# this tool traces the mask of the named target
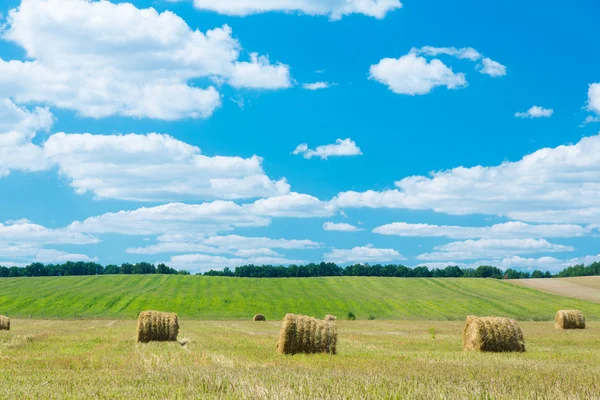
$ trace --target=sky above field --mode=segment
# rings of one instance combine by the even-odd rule
[[[439,266],[492,264],[501,268],[559,270],[569,265],[600,260],[600,52],[598,48],[600,4],[593,0],[572,2],[507,0],[502,2],[409,0],[141,0],[128,2],[79,0],[4,0],[0,5],[0,265],[24,265],[32,262],[97,261],[104,264],[141,261],[160,262],[195,272],[253,263],[285,265],[321,261]]]

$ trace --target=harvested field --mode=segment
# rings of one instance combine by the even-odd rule
[[[508,281],[517,285],[526,287],[557,295],[593,302],[600,303],[600,276],[591,276],[587,277],[562,278],[542,279],[534,279],[512,280]]]
[[[0,392],[4,398],[26,399],[91,398],[167,399],[186,398],[264,399],[269,398],[331,399],[348,398],[492,398],[496,399],[539,398],[551,399],[566,398],[596,399],[600,390],[600,363],[600,323],[591,321],[586,330],[555,330],[552,322],[520,322],[527,341],[527,353],[493,353],[463,352],[461,338],[464,321],[338,321],[338,355],[334,357],[325,354],[285,356],[277,353],[275,345],[282,321],[252,322],[181,321],[180,340],[187,343],[184,347],[175,342],[155,342],[142,346],[136,345],[136,321],[64,321],[16,320],[10,332],[0,332]],[[430,335],[430,328],[436,328],[435,340]]]

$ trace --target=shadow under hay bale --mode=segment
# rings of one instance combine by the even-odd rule
[[[266,321],[266,319],[264,315],[262,314],[257,314],[253,317],[253,321]]]
[[[277,346],[278,352],[282,354],[291,354],[304,353],[308,354],[317,353],[325,353],[334,355],[337,351],[337,330],[333,321],[325,321],[306,316],[291,314],[287,314],[284,319],[280,330],[280,334]]]
[[[179,327],[177,314],[154,311],[142,311],[138,318],[138,327],[137,342],[146,343],[153,341],[176,341],[178,335]]]
[[[558,329],[585,329],[586,323],[584,315],[581,311],[577,310],[559,310],[555,317],[555,327]]]
[[[509,318],[491,317],[482,317],[468,316],[465,327],[463,331],[463,347],[465,351],[500,352],[525,352],[525,345],[523,333],[517,322]]]
[[[10,329],[10,320],[8,317],[0,315],[0,330],[5,330],[9,331]]]
[[[336,321],[337,317],[330,314],[327,314],[324,319],[324,321]]]

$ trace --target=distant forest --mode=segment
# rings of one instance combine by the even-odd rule
[[[575,265],[564,269],[556,274],[536,270],[531,273],[518,271],[514,269],[503,270],[496,267],[483,265],[476,268],[461,268],[457,266],[451,266],[441,269],[436,268],[430,269],[425,266],[411,268],[401,265],[379,265],[357,264],[341,267],[334,263],[321,262],[316,264],[281,266],[261,265],[263,266],[249,265],[236,267],[232,270],[228,267],[221,271],[210,270],[202,275],[209,276],[272,278],[311,277],[340,276],[369,276],[392,277],[475,278],[513,279],[566,277],[600,275],[600,262],[595,262],[587,266],[581,265]],[[133,264],[125,263],[120,266],[114,265],[103,266],[94,262],[66,262],[62,264],[51,264],[33,263],[24,267],[8,267],[0,266],[0,277],[76,276],[90,275],[141,274],[169,274],[190,275],[189,271],[178,271],[162,263],[157,265],[144,262]]]

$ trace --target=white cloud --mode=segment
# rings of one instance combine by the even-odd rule
[[[595,116],[597,117],[591,116],[587,116],[584,120],[579,126],[580,127],[585,127],[587,124],[596,122],[600,122],[600,116]]]
[[[314,91],[322,89],[325,89],[335,85],[331,83],[327,82],[319,81],[320,82],[308,83],[304,83],[302,86],[304,89]]]
[[[0,265],[25,265],[32,262],[39,262],[52,263],[68,261],[93,261],[97,258],[91,258],[86,255],[73,253],[46,248],[45,245],[77,245],[94,244],[100,242],[97,238],[77,232],[73,232],[66,229],[52,229],[23,220],[9,221],[4,224],[0,223]]]
[[[356,143],[349,138],[345,139],[337,139],[335,144],[331,144],[319,146],[315,149],[309,149],[307,144],[301,144],[291,153],[295,155],[302,154],[304,158],[309,159],[315,156],[319,157],[322,159],[326,159],[333,156],[348,156],[363,155],[360,149],[356,144]]]
[[[7,266],[13,266],[14,264],[25,265],[33,262],[50,263],[60,263],[68,261],[97,261],[97,258],[92,258],[84,254],[71,253],[52,249],[46,249],[32,245],[8,245],[0,244],[0,265]]]
[[[594,83],[589,85],[588,94],[588,102],[587,106],[588,110],[592,111],[599,115],[600,115],[600,83]]]
[[[239,256],[246,257],[258,255],[278,255],[271,249],[310,249],[320,247],[320,243],[309,240],[301,240],[273,239],[265,237],[247,237],[236,235],[218,236],[204,237],[200,235],[166,235],[158,238],[159,243],[154,245],[138,248],[133,248],[127,249],[127,253],[138,254],[181,253],[199,252],[216,254],[223,253],[231,253]]]
[[[583,236],[589,232],[589,228],[585,228],[578,225],[567,224],[537,225],[533,225],[517,221],[511,221],[490,226],[478,227],[473,227],[421,224],[411,224],[403,222],[397,222],[380,226],[373,229],[374,233],[407,237],[445,237],[457,239],[479,238],[494,239],[561,237],[579,237]]]
[[[455,89],[464,87],[468,84],[463,73],[454,73],[452,69],[439,60],[435,59],[428,61],[423,57],[418,56],[412,52],[397,59],[389,58],[384,58],[377,64],[370,66],[370,78],[388,86],[390,90],[397,94],[418,95],[427,94],[433,89],[438,86],[445,86],[449,89]]]
[[[524,112],[519,112],[515,113],[515,116],[521,118],[532,118],[549,117],[554,113],[554,109],[548,109],[534,105],[528,111]]]
[[[249,158],[215,156],[211,157],[202,155],[199,148],[177,140],[170,136],[157,134],[139,135],[134,134],[122,135],[101,135],[56,133],[49,138],[44,145],[44,152],[47,158],[58,166],[61,174],[68,178],[79,194],[90,192],[101,198],[110,198],[143,201],[163,201],[187,199],[234,199],[270,196],[289,193],[289,186],[285,180],[274,181],[265,175],[261,165],[262,159],[256,156]]]
[[[267,56],[260,56],[256,53],[250,53],[251,62],[238,62],[234,63],[233,70],[229,82],[233,87],[240,88],[263,89],[282,89],[291,87],[290,74],[288,66],[280,63],[272,65]]]
[[[428,176],[410,176],[395,183],[398,189],[385,191],[347,192],[340,193],[332,202],[341,208],[350,207],[428,209],[449,214],[461,215],[472,214],[493,214],[523,221],[545,223],[600,223],[600,210],[596,200],[600,195],[600,136],[582,138],[577,144],[541,149],[515,162],[505,162],[498,166],[489,167],[477,166],[469,168],[459,167],[448,170],[433,172]]]
[[[419,49],[414,49],[411,51],[421,54],[423,54],[435,57],[441,54],[448,55],[456,57],[460,59],[467,59],[472,61],[476,61],[480,59],[481,55],[478,51],[473,48],[469,47],[462,48],[450,47],[443,47],[439,48],[430,46],[425,46]]]
[[[439,47],[425,46],[419,49],[415,48],[411,49],[410,53],[415,54],[424,54],[429,56],[448,55],[461,59],[466,59],[475,62],[481,59],[481,64],[476,65],[476,68],[480,73],[495,77],[505,76],[507,74],[505,66],[489,58],[485,57],[475,49],[470,47],[461,48],[449,47]]]
[[[114,233],[128,235],[134,235],[169,234],[174,232],[199,233],[208,235],[219,232],[232,230],[236,227],[254,227],[265,226],[270,223],[270,219],[250,213],[244,207],[229,201],[215,201],[210,203],[194,204],[171,203],[155,207],[145,207],[130,211],[121,211],[88,218],[81,222],[77,221],[70,224],[69,229],[76,232],[99,233]]]
[[[98,239],[91,236],[76,232],[73,232],[66,229],[50,229],[40,225],[32,223],[26,220],[21,220],[17,221],[11,221],[4,224],[0,223],[0,243],[15,245],[20,244],[34,244],[38,245],[49,244],[69,244],[78,245],[98,243]]]
[[[238,266],[251,264],[258,265],[278,265],[307,264],[306,260],[299,260],[289,259],[282,257],[260,256],[244,258],[231,258],[227,257],[202,254],[186,254],[171,257],[171,260],[167,264],[174,268],[188,270],[191,272],[205,272],[211,270],[221,270],[227,267],[232,269]]]
[[[434,248],[435,252],[418,255],[416,259],[437,261],[442,260],[469,260],[478,259],[484,257],[501,257],[509,255],[514,255],[531,253],[562,252],[574,251],[573,247],[551,243],[543,239],[480,239],[448,243]]]
[[[354,232],[362,230],[350,224],[345,223],[341,223],[325,222],[323,225],[323,229],[327,231],[335,231]]]
[[[482,58],[482,64],[477,68],[480,73],[488,75],[492,77],[497,77],[504,76],[508,73],[506,71],[507,67],[489,58]]]
[[[249,63],[240,60],[241,47],[228,25],[203,32],[190,28],[184,20],[169,11],[159,13],[152,8],[140,9],[128,3],[113,4],[107,1],[73,0],[22,0],[21,5],[9,12],[3,38],[24,48],[29,61],[0,59],[0,96],[10,97],[19,103],[48,103],[60,108],[75,110],[83,116],[98,118],[115,115],[173,120],[184,118],[207,118],[221,103],[221,96],[213,86],[198,87],[189,81],[205,77],[227,82],[236,87],[273,89],[290,87],[289,67],[281,64],[270,65],[267,58],[252,55]]]
[[[256,215],[274,217],[310,218],[315,217],[325,217],[333,215],[336,210],[335,206],[328,202],[324,202],[310,195],[292,192],[286,195],[256,200],[254,203],[246,205],[245,208],[251,213]]]
[[[332,20],[338,20],[347,15],[354,14],[361,14],[379,19],[384,18],[388,12],[401,8],[403,4],[398,0],[279,0],[258,1],[254,0],[194,0],[195,7],[202,10],[208,10],[228,15],[244,16],[261,13],[272,12],[297,12],[309,15],[320,15],[327,16]]]
[[[49,165],[45,159],[40,148],[32,144],[31,140],[35,137],[37,132],[49,130],[53,123],[54,117],[47,108],[37,107],[31,111],[16,105],[9,99],[0,99],[0,177],[8,175],[10,170],[39,171],[47,169]]]
[[[351,249],[334,249],[330,252],[324,255],[324,259],[329,262],[333,262],[338,264],[355,263],[379,263],[388,262],[396,260],[401,260],[405,259],[399,252],[393,249],[376,248],[371,245],[360,247],[355,247]]]
[[[74,222],[68,228],[75,232],[98,233],[112,233],[130,235],[168,235],[171,239],[163,241],[184,241],[185,236],[173,236],[173,232],[180,232],[185,235],[190,234],[207,236],[241,227],[261,227],[269,225],[272,217],[306,218],[331,216],[336,210],[334,206],[309,195],[294,193],[288,195],[261,199],[254,202],[240,205],[230,201],[215,201],[196,204],[170,203],[154,207],[144,207],[129,211],[112,212]]]

